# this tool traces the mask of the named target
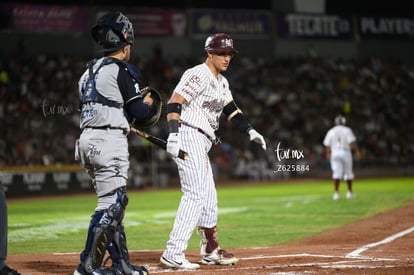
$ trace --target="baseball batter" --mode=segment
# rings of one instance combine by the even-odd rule
[[[80,117],[80,127],[82,132],[76,144],[75,153],[76,157],[85,168],[91,177],[98,197],[97,205],[91,218],[84,250],[80,255],[80,262],[73,275],[96,274],[107,274],[144,275],[149,274],[144,266],[137,266],[130,263],[123,221],[128,200],[126,189],[129,165],[129,157],[127,135],[130,130],[130,122],[132,118],[139,120],[144,119],[151,115],[150,107],[153,103],[150,92],[144,97],[140,94],[139,85],[139,73],[134,67],[127,63],[130,59],[131,47],[134,40],[134,32],[133,27],[128,18],[119,12],[110,12],[99,18],[92,30],[92,35],[96,42],[103,46],[104,57],[90,61],[79,81]],[[110,267],[105,267],[102,260],[108,251],[112,263]]]
[[[336,200],[340,198],[339,189],[340,180],[346,180],[348,188],[346,198],[353,198],[354,194],[352,190],[352,183],[354,178],[353,167],[352,150],[358,151],[356,143],[356,138],[350,127],[345,126],[346,120],[342,115],[338,115],[335,119],[335,126],[329,130],[323,140],[323,144],[326,148],[327,157],[329,158],[332,172],[332,176],[334,183],[334,190],[333,199]]]
[[[181,189],[183,193],[170,236],[160,260],[161,264],[169,268],[190,269],[198,269],[200,264],[188,262],[184,254],[193,231],[197,225],[202,237],[201,253],[201,264],[216,264],[225,265],[234,264],[239,260],[234,255],[220,248],[217,233],[218,206],[216,189],[211,165],[208,155],[210,148],[218,142],[215,132],[219,127],[219,120],[222,113],[242,132],[258,143],[266,150],[266,143],[262,135],[253,128],[238,106],[234,102],[228,81],[221,73],[226,71],[233,57],[237,52],[233,46],[233,41],[230,36],[219,32],[208,37],[205,42],[206,57],[205,62],[185,71],[167,104],[167,117],[170,133],[167,140],[167,151],[173,158],[177,165],[180,178]],[[180,147],[189,153],[189,160],[184,160],[177,158]]]

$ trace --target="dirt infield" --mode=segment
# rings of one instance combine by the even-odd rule
[[[368,219],[356,222],[340,228],[298,241],[272,247],[248,249],[240,249],[231,251],[241,258],[238,264],[233,266],[201,266],[200,270],[192,272],[162,269],[159,263],[160,251],[130,251],[132,263],[138,263],[146,266],[152,274],[195,274],[199,275],[216,274],[237,275],[244,274],[268,274],[277,275],[320,274],[393,274],[403,275],[414,274],[414,200],[402,208],[379,214]],[[78,253],[64,254],[9,255],[8,263],[25,275],[56,274],[71,274],[78,263]],[[187,251],[188,260],[199,261],[198,251]]]

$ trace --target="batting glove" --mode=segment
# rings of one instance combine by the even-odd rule
[[[180,148],[181,146],[180,134],[178,133],[170,133],[167,140],[166,150],[170,155],[174,157],[178,157]]]
[[[266,143],[262,135],[257,132],[256,130],[252,129],[248,131],[248,133],[250,137],[250,141],[253,141],[261,145],[264,151],[265,149],[266,151]]]

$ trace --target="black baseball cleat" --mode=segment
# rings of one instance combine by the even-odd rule
[[[113,263],[110,269],[115,271],[116,273],[114,274],[119,274],[144,275],[148,275],[149,273],[146,267],[137,265],[127,264],[126,270],[125,271],[122,265],[122,264]]]
[[[22,275],[14,269],[10,267],[7,265],[5,265],[0,271],[0,275]]]
[[[128,266],[130,270],[126,271],[122,269],[121,265],[114,264],[110,267],[101,267],[94,270],[90,273],[86,272],[82,264],[79,264],[75,270],[73,274],[74,275],[148,275],[149,273],[147,269],[143,266],[132,265],[128,265]]]

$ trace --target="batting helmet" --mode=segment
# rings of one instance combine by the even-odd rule
[[[233,44],[233,40],[229,35],[222,33],[215,33],[217,34],[213,34],[208,37],[207,38],[205,42],[205,50],[206,52],[211,51],[216,51],[214,52],[221,51],[229,51],[233,53],[233,54],[239,52],[234,48]]]
[[[159,92],[154,88],[150,86],[148,86],[140,90],[141,94],[143,98],[149,93],[151,93],[151,98],[153,99],[153,103],[150,110],[150,116],[143,120],[138,120],[134,119],[131,125],[138,129],[141,129],[148,128],[156,124],[159,120],[161,115],[163,103],[162,102],[162,98]]]
[[[98,19],[96,25],[92,28],[91,33],[93,38],[98,44],[103,46],[102,52],[113,52],[121,49],[128,44],[133,45],[134,39],[134,32],[132,24],[127,17],[120,12],[116,11],[107,13]]]
[[[344,116],[340,115],[339,115],[335,117],[335,121],[334,119],[336,125],[344,125],[346,122],[346,118]]]

